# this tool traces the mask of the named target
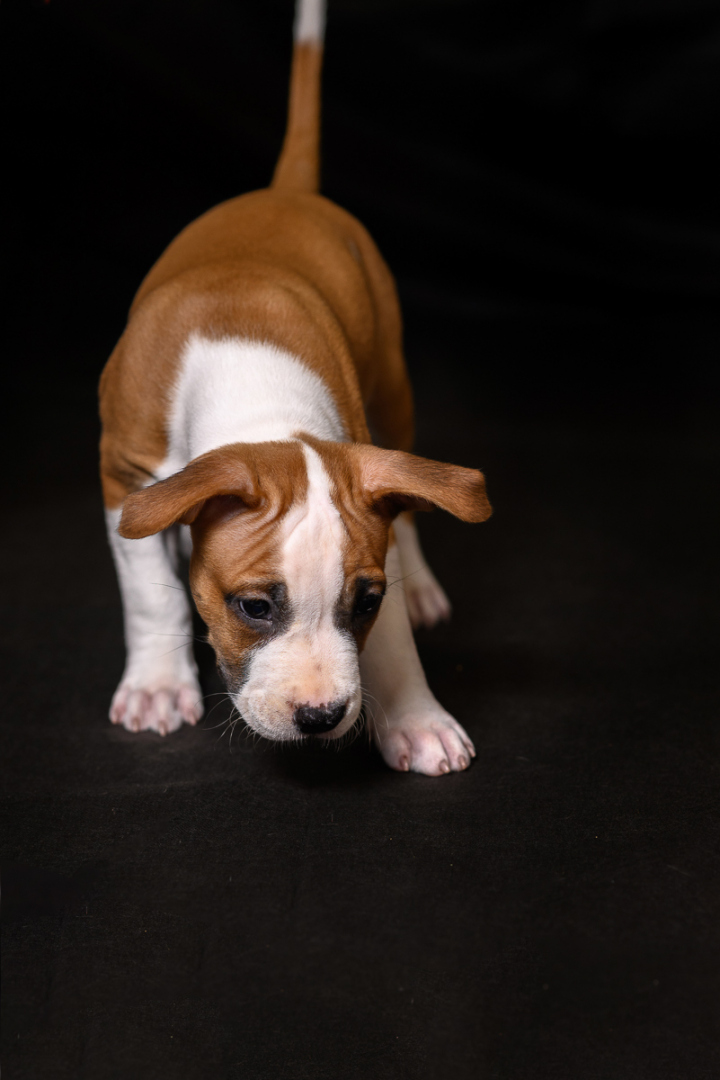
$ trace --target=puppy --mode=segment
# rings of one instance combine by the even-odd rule
[[[102,483],[110,543],[123,597],[127,664],[109,716],[133,732],[152,729],[164,735],[201,718],[202,697],[192,650],[191,609],[176,572],[178,542],[191,531],[190,585],[232,700],[248,725],[268,739],[339,738],[357,722],[365,694],[371,734],[390,767],[435,775],[465,769],[476,752],[466,732],[437,702],[427,685],[413,640],[411,623],[430,625],[449,615],[449,602],[422,558],[412,512],[439,507],[470,523],[484,521],[491,513],[481,472],[412,456],[413,404],[402,350],[400,313],[394,280],[368,233],[353,217],[318,194],[319,103],[324,17],[323,0],[298,0],[287,133],[271,186],[223,203],[192,223],[172,242],[140,286],[125,330],[102,375],[100,387]]]

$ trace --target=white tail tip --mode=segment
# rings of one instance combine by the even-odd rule
[[[313,42],[322,43],[324,39],[326,6],[325,0],[297,0],[294,30],[294,39],[296,43],[307,42]]]

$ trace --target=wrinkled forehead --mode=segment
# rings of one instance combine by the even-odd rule
[[[382,577],[387,545],[387,524],[369,507],[345,446],[341,444],[309,444],[303,441],[301,445],[305,463],[306,486],[303,498],[295,502],[286,514],[281,528],[280,555],[280,572],[299,622],[318,626],[322,620],[333,618],[340,604],[349,604],[360,579]]]
[[[280,548],[280,572],[300,623],[318,625],[323,620],[331,619],[342,596],[347,601],[358,576],[382,573],[387,539],[387,530],[369,509],[348,477],[347,464],[343,461],[341,448],[336,448],[329,458],[322,456],[315,448],[302,443],[306,469],[306,486],[304,497],[290,508],[282,522]]]
[[[202,528],[197,539],[206,552],[208,569],[214,568],[227,589],[240,582],[284,581],[292,600],[318,593],[326,602],[335,601],[347,580],[360,569],[383,568],[388,529],[365,503],[342,445],[315,448],[300,439],[273,447],[257,459],[257,478],[264,497],[262,509],[238,515],[236,502],[224,507],[222,498],[215,501],[215,508],[205,514],[203,526],[218,525],[219,529]]]

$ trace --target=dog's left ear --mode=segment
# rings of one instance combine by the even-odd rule
[[[467,522],[482,522],[491,516],[492,508],[487,497],[484,476],[480,471],[425,459],[406,452],[386,450],[374,446],[354,444],[350,449],[355,457],[362,484],[374,507],[380,512],[392,518],[404,510],[429,510],[438,507]]]

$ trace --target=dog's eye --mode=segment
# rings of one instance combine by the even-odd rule
[[[271,616],[271,610],[270,605],[266,600],[248,598],[239,600],[238,605],[242,613],[248,618],[252,620],[269,620]]]
[[[354,610],[355,616],[365,616],[375,612],[381,603],[382,595],[375,593],[367,593],[356,601]]]

